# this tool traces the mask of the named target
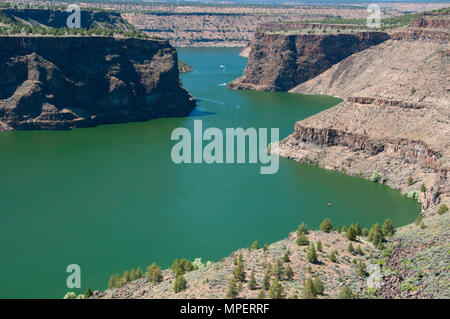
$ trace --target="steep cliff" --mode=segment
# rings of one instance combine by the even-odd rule
[[[66,129],[77,127],[94,126],[98,124],[148,120],[152,118],[188,115],[195,105],[193,99],[180,83],[176,50],[166,41],[132,39],[105,37],[0,37],[0,125],[0,130],[13,129]]]
[[[235,89],[250,89],[268,91],[286,91],[316,76],[350,55],[387,40],[388,36],[385,32],[364,32],[344,34],[327,34],[323,35],[309,34],[300,34],[290,35],[274,33],[257,32],[252,42],[248,63],[241,77],[229,83],[228,88]]]
[[[448,49],[448,32],[427,27],[419,28],[407,28],[393,33],[392,39],[346,58],[323,73],[291,90],[296,93],[336,95],[346,100],[332,108],[296,123],[294,133],[279,143],[273,150],[284,156],[300,161],[315,163],[319,166],[367,178],[375,172],[380,176],[379,181],[404,192],[416,192],[426,214],[433,214],[441,203],[450,203],[450,185],[449,181],[450,161],[450,110],[449,79],[450,55]],[[442,25],[444,22],[424,23],[425,26]],[[412,25],[423,23],[414,21]]]

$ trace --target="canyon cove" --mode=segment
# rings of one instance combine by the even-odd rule
[[[143,269],[155,261],[163,268],[169,267],[176,257],[217,261],[239,248],[247,247],[256,239],[261,245],[284,238],[302,222],[317,228],[327,216],[336,225],[347,225],[357,222],[366,227],[390,217],[396,227],[413,221],[419,212],[418,202],[404,198],[398,191],[369,181],[279,158],[279,171],[275,174],[260,174],[261,163],[218,165],[194,165],[187,163],[176,164],[172,161],[171,152],[175,142],[170,139],[174,129],[182,127],[193,133],[195,120],[202,120],[204,128],[214,127],[223,131],[227,128],[279,128],[280,140],[292,133],[295,122],[336,105],[341,100],[326,96],[307,96],[296,94],[241,91],[229,91],[224,85],[242,74],[246,60],[239,56],[239,49],[178,49],[180,59],[194,67],[194,72],[181,75],[183,85],[197,100],[197,106],[189,117],[165,118],[142,122],[109,125],[65,131],[13,131],[0,134],[2,176],[0,186],[0,248],[2,252],[0,297],[47,297],[62,298],[68,290],[84,293],[86,289],[105,289],[110,275],[139,267]],[[72,264],[80,265],[81,289],[67,289],[66,267]]]

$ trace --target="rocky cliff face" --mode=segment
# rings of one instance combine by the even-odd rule
[[[73,13],[62,10],[34,9],[17,9],[10,8],[6,9],[0,9],[0,13],[9,18],[15,21],[19,21],[34,26],[42,26],[54,28],[62,28],[67,27],[67,18]],[[86,29],[95,28],[110,28],[126,30],[133,30],[132,26],[122,18],[120,13],[109,11],[94,11],[80,10],[81,27]]]
[[[449,93],[450,82],[448,76],[449,62],[447,33],[443,31],[444,37],[397,37],[396,34],[437,34],[435,30],[407,28],[400,33],[395,31],[393,38],[369,49],[357,53],[343,60],[318,76],[294,88],[290,92],[312,94],[325,94],[343,97],[345,101],[332,108],[296,123],[294,133],[282,141],[274,150],[283,156],[369,179],[374,171],[380,175],[379,181],[404,192],[417,191],[418,197],[426,214],[433,214],[441,203],[449,205],[450,199],[449,166],[450,152],[448,147],[450,134]],[[425,192],[420,191],[422,183],[427,187]],[[413,184],[408,182],[409,176],[414,180]]]
[[[179,78],[178,63],[176,50],[166,41],[152,40],[124,39],[105,37],[0,37],[0,125],[0,130],[13,129],[66,129],[77,127],[94,126],[98,124],[148,120],[152,118],[188,115],[195,105],[194,100],[181,85]]]
[[[381,32],[363,32],[352,34],[338,34],[324,35],[306,34],[288,35],[257,32],[252,43],[248,63],[242,76],[227,86],[232,89],[250,89],[268,91],[286,91],[316,76],[350,55],[387,40],[388,34]]]

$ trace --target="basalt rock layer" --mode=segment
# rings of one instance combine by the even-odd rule
[[[106,123],[115,123],[146,120],[159,117],[187,116],[195,105],[195,101],[181,85],[179,78],[178,63],[176,50],[166,41],[156,40],[146,40],[105,37],[0,37],[0,125],[0,130],[59,129],[93,126]]]
[[[450,64],[448,52],[448,32],[428,26],[442,26],[447,18],[433,17],[433,23],[427,22],[430,18],[424,15],[419,22],[413,21],[412,26],[425,25],[421,28],[407,28],[393,32],[391,39],[348,57],[316,77],[289,91],[296,93],[333,95],[346,99],[339,105],[296,123],[294,133],[272,147],[272,151],[286,157],[369,179],[377,173],[379,182],[384,183],[405,193],[413,194],[421,203],[425,214],[433,214],[442,203],[449,205],[450,199],[449,173],[450,169],[450,81],[448,75]]]
[[[318,75],[350,55],[382,42],[388,39],[387,33],[381,32],[362,32],[351,34],[334,34],[324,35],[306,34],[284,35],[286,34],[257,32],[252,43],[248,63],[241,77],[229,83],[228,88],[235,89],[249,89],[267,91],[286,91]]]

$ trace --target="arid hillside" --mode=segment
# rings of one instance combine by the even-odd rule
[[[295,93],[316,94],[326,94],[342,97],[345,101],[337,106],[296,123],[294,133],[282,141],[274,151],[284,156],[300,161],[313,162],[320,166],[379,181],[419,199],[427,213],[434,213],[439,203],[449,203],[450,188],[448,178],[450,154],[450,80],[448,76],[450,69],[450,57],[448,43],[448,31],[429,27],[431,22],[419,28],[408,28],[397,31],[391,35],[392,39],[350,56],[323,73],[291,90]],[[449,16],[436,16],[430,15],[423,18],[445,24]]]

